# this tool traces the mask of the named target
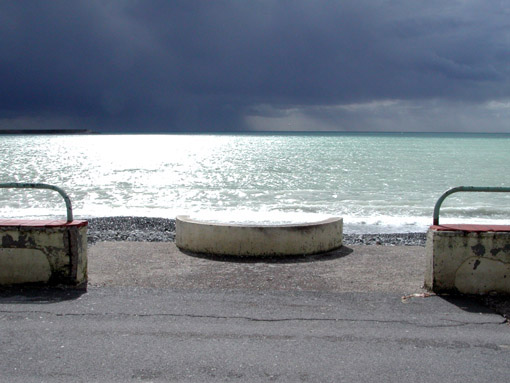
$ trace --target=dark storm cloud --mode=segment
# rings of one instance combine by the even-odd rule
[[[0,2],[0,118],[3,122],[34,118],[61,119],[73,125],[113,130],[227,130],[243,128],[247,116],[269,118],[301,108],[300,116],[342,123],[344,128],[356,127],[352,111],[338,106],[398,100],[415,103],[439,100],[446,105],[453,103],[479,104],[510,99],[510,10],[505,2],[453,1],[308,1],[304,0],[226,1],[32,1]]]

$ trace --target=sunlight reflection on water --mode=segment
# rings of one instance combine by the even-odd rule
[[[430,224],[434,203],[444,190],[457,185],[510,186],[510,175],[506,167],[510,161],[510,136],[482,136],[344,135],[93,135],[89,136],[1,136],[0,161],[3,171],[0,182],[44,182],[63,187],[71,196],[76,216],[88,217],[95,216],[131,215],[173,218],[179,214],[228,217],[232,220],[246,222],[303,222],[329,216],[343,216],[346,232],[374,232],[423,231]],[[510,196],[465,195],[449,198],[442,211],[447,222],[448,216],[462,218],[464,222],[485,220],[508,223],[510,216]],[[57,196],[12,191],[0,193],[0,214],[4,217],[45,217],[61,214],[63,204]]]

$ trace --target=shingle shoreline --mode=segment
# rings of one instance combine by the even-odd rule
[[[125,241],[148,242],[173,242],[175,239],[175,219],[143,217],[101,217],[99,218],[89,218],[88,241],[90,244],[103,241]],[[425,246],[426,233],[395,233],[391,234],[344,234],[342,242],[346,245],[369,245],[412,246]]]

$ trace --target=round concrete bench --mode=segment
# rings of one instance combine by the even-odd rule
[[[176,221],[176,244],[180,249],[198,253],[235,256],[276,256],[307,255],[327,252],[338,248],[342,246],[343,219],[336,217],[317,222],[291,224],[271,225],[220,223],[192,219],[188,216],[177,216]]]

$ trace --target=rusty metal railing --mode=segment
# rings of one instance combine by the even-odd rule
[[[63,198],[66,204],[67,222],[72,222],[73,218],[72,207],[70,199],[66,192],[62,189],[56,186],[42,183],[0,183],[0,188],[13,188],[36,189],[47,189],[55,191],[59,193]]]
[[[439,225],[439,214],[441,205],[446,198],[450,195],[457,192],[510,192],[510,187],[486,187],[464,186],[458,186],[460,187],[455,187],[444,192],[437,201],[434,208],[433,219],[433,225]]]

